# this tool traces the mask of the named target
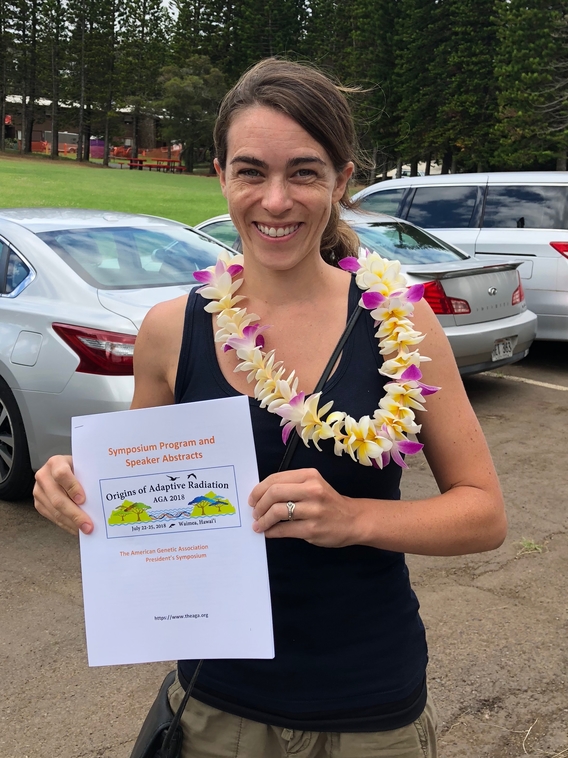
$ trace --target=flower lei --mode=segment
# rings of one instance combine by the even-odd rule
[[[365,250],[358,258],[350,257],[338,262],[342,269],[355,273],[357,285],[363,292],[359,305],[369,310],[379,328],[375,335],[379,340],[380,353],[384,355],[396,352],[396,357],[385,361],[378,372],[392,380],[385,385],[385,392],[372,418],[368,415],[356,420],[340,410],[330,413],[333,401],[318,408],[321,392],[306,397],[304,392],[297,392],[298,379],[293,371],[285,379],[286,371],[282,363],[275,360],[275,350],[265,353],[263,331],[270,327],[258,324],[260,317],[236,305],[245,298],[235,294],[244,280],[238,277],[244,270],[244,256],[222,252],[216,265],[194,273],[195,280],[204,284],[198,291],[209,302],[204,310],[217,315],[216,342],[222,342],[224,352],[234,348],[240,361],[235,370],[248,372],[248,382],[256,381],[254,395],[262,407],[280,416],[284,444],[294,427],[307,447],[311,441],[319,451],[319,440],[334,438],[334,453],[339,456],[346,452],[362,465],[382,468],[392,460],[401,467],[408,468],[401,454],[414,454],[423,448],[421,443],[407,439],[407,434],[417,434],[422,427],[415,423],[415,410],[424,410],[424,397],[436,392],[439,388],[421,383],[420,363],[431,360],[410,349],[425,338],[415,329],[408,317],[413,314],[413,304],[422,298],[424,287],[420,284],[409,286],[400,271],[400,262],[383,259],[378,253]]]

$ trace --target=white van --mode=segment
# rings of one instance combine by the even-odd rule
[[[423,177],[409,177],[381,182],[366,188],[353,197],[360,201],[361,210],[385,213],[406,219],[482,260],[499,261],[510,258],[523,260],[520,272],[528,308],[538,315],[537,339],[568,341],[568,172],[511,172],[443,175]]]

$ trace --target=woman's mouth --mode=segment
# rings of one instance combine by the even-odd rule
[[[291,224],[283,226],[273,226],[265,225],[257,222],[253,222],[261,234],[273,238],[280,238],[290,236],[299,228],[300,224]]]

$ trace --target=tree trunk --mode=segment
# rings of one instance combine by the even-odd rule
[[[374,145],[372,155],[372,164],[369,169],[368,180],[368,185],[372,185],[376,180],[376,173],[377,163],[376,165],[377,157],[377,147],[378,146]]]
[[[133,113],[132,130],[131,153],[131,158],[138,158],[138,122],[139,118],[138,113],[138,106],[135,106]]]
[[[81,41],[80,64],[80,100],[79,105],[78,128],[77,161],[83,161],[84,143],[84,119],[85,97],[85,27],[86,23],[85,14],[84,1],[81,4]]]
[[[0,107],[0,151],[5,151],[5,123],[6,111],[5,96],[3,91],[2,93]]]
[[[556,165],[556,171],[567,171],[567,154],[565,150],[557,156]]]
[[[418,159],[415,158],[411,160],[410,165],[410,176],[414,177],[418,175]]]
[[[452,156],[451,166],[450,169],[450,173],[454,174],[457,173],[457,157],[454,153]]]
[[[51,148],[50,155],[51,159],[57,159],[59,151],[58,150],[58,136],[59,132],[58,125],[58,105],[57,101],[54,96],[52,103],[52,119],[51,142]]]
[[[50,157],[54,160],[58,158],[58,108],[59,86],[58,53],[59,19],[56,28],[54,31],[55,38],[52,47],[52,54],[51,58],[52,68],[52,99],[51,116],[52,120],[51,139],[51,146]]]
[[[428,153],[426,156],[425,169],[425,176],[430,176],[431,170],[432,153]]]
[[[402,158],[398,158],[397,161],[396,174],[396,178],[401,178],[402,174],[402,168],[403,162]]]
[[[84,130],[83,153],[83,160],[88,162],[90,157],[90,147],[91,127],[91,123],[92,109],[90,103],[86,109],[86,114]]]
[[[103,165],[103,166],[108,167],[110,158],[110,109],[108,106],[105,118],[104,137]]]
[[[443,156],[441,172],[443,174],[449,174],[452,163],[453,156],[451,150],[446,150]]]

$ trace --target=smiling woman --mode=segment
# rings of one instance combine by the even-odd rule
[[[451,555],[493,549],[503,541],[506,525],[500,487],[480,428],[466,396],[448,343],[419,286],[408,287],[397,262],[385,261],[376,253],[358,258],[359,239],[339,217],[340,206],[351,207],[347,186],[357,158],[353,122],[343,90],[317,71],[298,64],[269,58],[249,70],[223,100],[215,132],[217,173],[242,243],[242,256],[223,258],[195,275],[204,286],[186,297],[157,305],[146,317],[135,346],[135,408],[248,394],[260,480],[249,496],[257,533],[266,537],[277,656],[272,660],[179,661],[177,678],[168,695],[175,710],[197,672],[197,682],[183,716],[183,758],[225,757],[280,758],[301,751],[304,758],[355,758],[362,755],[407,758],[436,757],[435,714],[426,686],[427,648],[417,602],[409,582],[404,553]],[[92,523],[79,507],[85,496],[67,458],[50,461],[37,475],[36,508],[70,532],[92,532]],[[405,455],[423,446],[442,494],[413,502],[400,500],[400,481]],[[352,327],[337,359],[330,361],[349,321]],[[299,436],[305,444],[291,445],[283,471],[284,441]],[[332,372],[319,391],[315,390],[328,361]],[[406,433],[420,434],[420,443],[405,438]],[[428,414],[421,413],[428,394]]]

